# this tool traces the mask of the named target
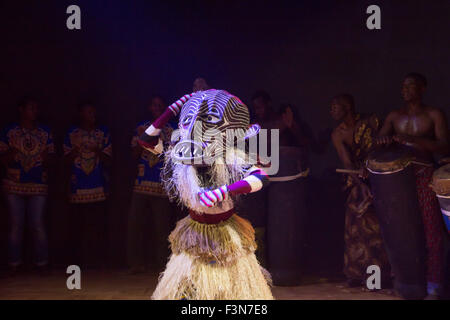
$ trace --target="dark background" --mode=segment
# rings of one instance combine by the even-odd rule
[[[152,1],[61,1],[2,1],[0,5],[1,117],[0,124],[4,125],[15,118],[17,100],[26,93],[36,96],[41,106],[41,120],[52,128],[60,157],[63,135],[76,116],[76,104],[81,100],[92,99],[97,103],[100,120],[111,128],[114,152],[114,165],[109,230],[111,266],[123,266],[125,262],[125,226],[134,171],[129,144],[134,126],[146,117],[146,107],[152,94],[163,94],[169,103],[191,90],[194,78],[203,75],[214,88],[225,89],[247,102],[255,90],[264,89],[271,93],[275,107],[284,102],[294,103],[305,121],[312,127],[316,136],[334,126],[329,115],[330,98],[343,91],[354,94],[358,110],[385,116],[390,109],[401,105],[400,88],[402,77],[413,70],[427,75],[429,86],[426,101],[449,112],[450,92],[449,58],[450,4],[449,0],[417,1],[298,1],[294,3],[233,1],[192,1],[160,3]],[[332,146],[328,145],[324,153],[312,155],[307,248],[307,265],[314,270],[340,270],[343,251],[343,199],[340,193],[340,176],[333,173],[339,162]],[[63,265],[67,227],[66,181],[61,160],[51,175],[49,214],[52,263]],[[371,3],[381,6],[382,30],[366,29],[366,9]],[[66,25],[66,7],[75,3],[81,7],[81,30],[67,30]],[[0,263],[5,264],[6,211],[2,208],[1,219]]]

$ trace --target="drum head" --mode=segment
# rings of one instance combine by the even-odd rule
[[[444,196],[450,196],[450,164],[448,164],[441,167],[434,172],[432,182],[432,187],[436,194]]]
[[[392,173],[397,172],[403,170],[407,166],[408,166],[413,157],[410,149],[406,147],[397,145],[390,145],[392,146],[378,148],[371,152],[368,157],[367,162],[367,167],[371,172],[376,173]]]

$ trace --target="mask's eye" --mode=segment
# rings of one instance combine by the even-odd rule
[[[187,117],[183,119],[182,124],[184,126],[185,126],[189,125],[192,119],[192,116],[187,116]]]
[[[220,118],[214,115],[209,114],[202,116],[203,121],[210,123],[216,123],[220,121]]]
[[[202,120],[209,123],[216,123],[220,121],[221,119],[221,115],[219,111],[216,107],[212,107],[209,111],[202,116]]]

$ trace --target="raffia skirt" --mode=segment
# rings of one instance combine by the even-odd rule
[[[258,262],[255,255],[256,246],[254,229],[248,221],[233,213],[227,215],[219,222],[216,215],[214,223],[204,221],[206,217],[214,215],[198,215],[192,213],[178,222],[176,227],[170,235],[169,240],[172,252],[165,270],[160,276],[158,284],[152,296],[156,300],[174,300],[178,299],[199,300],[269,300],[273,299],[270,287],[271,283],[270,275]]]

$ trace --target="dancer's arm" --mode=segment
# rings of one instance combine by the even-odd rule
[[[174,117],[175,117],[180,113],[181,109],[184,104],[193,94],[186,94],[178,100],[169,106],[167,108],[162,115],[155,120],[145,131],[138,139],[138,143],[144,148],[154,153],[162,153],[162,142],[159,136],[163,127]]]
[[[223,186],[214,190],[199,193],[199,197],[202,205],[209,207],[213,207],[217,203],[227,199],[228,195],[235,195],[252,193],[258,191],[268,184],[269,180],[267,174],[260,168],[254,166],[249,169],[247,177],[232,184]]]

